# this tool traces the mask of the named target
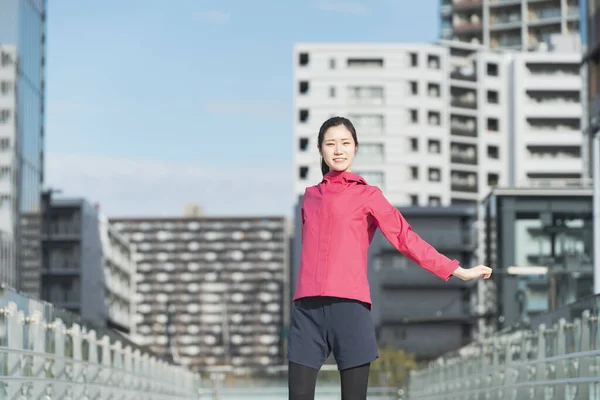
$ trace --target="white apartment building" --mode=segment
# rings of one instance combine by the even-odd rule
[[[448,73],[448,48],[436,45],[379,44],[300,44],[295,47],[295,106],[294,139],[295,193],[302,196],[306,187],[318,183],[322,178],[317,142],[318,131],[321,124],[331,116],[340,115],[349,117],[358,131],[359,150],[352,170],[364,177],[367,182],[383,189],[393,204],[449,204],[450,192],[447,184],[450,174],[447,158],[449,148],[447,103],[449,95],[446,83]]]
[[[316,142],[319,126],[332,115],[348,116],[356,126],[360,149],[352,169],[371,184],[379,186],[395,206],[473,204],[485,197],[493,186],[544,184],[550,179],[580,179],[583,171],[581,122],[583,111],[581,100],[582,80],[579,75],[580,52],[559,47],[554,51],[536,52],[495,51],[464,43],[448,41],[437,44],[408,45],[404,44],[321,44],[296,46],[294,147],[295,145],[295,195],[301,196],[307,186],[316,184],[321,180],[320,161]]]
[[[136,308],[136,274],[137,270],[135,256],[135,247],[111,224],[105,216],[99,215],[100,238],[102,246],[104,278],[106,288],[105,303],[107,311],[107,324],[112,327],[127,332],[130,337],[135,338],[136,332],[135,316]]]
[[[441,38],[484,46],[493,49],[509,49],[532,50],[555,34],[577,34],[580,30],[580,0],[441,0]]]

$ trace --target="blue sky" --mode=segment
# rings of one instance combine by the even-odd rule
[[[293,45],[297,42],[432,42],[438,38],[439,0],[380,0],[362,1],[286,0],[175,0],[171,2],[153,0],[50,1],[48,15],[46,152],[47,186],[63,189],[65,195],[82,196],[100,204],[102,212],[111,216],[162,215],[179,215],[185,202],[203,203],[207,215],[291,214],[294,200],[292,194],[292,145]]]

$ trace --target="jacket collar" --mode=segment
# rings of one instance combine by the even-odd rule
[[[351,172],[345,171],[341,172],[337,171],[331,171],[325,174],[323,178],[322,183],[351,183],[353,182],[366,185],[366,181],[360,176]]]

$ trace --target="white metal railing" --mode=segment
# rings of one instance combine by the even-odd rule
[[[146,353],[136,346],[117,339],[111,334],[100,334],[95,330],[76,323],[67,324],[60,318],[48,320],[44,316],[44,307],[31,307],[33,300],[23,304],[28,305],[29,313],[18,308],[16,302],[22,300],[18,298],[14,301],[2,301],[0,311],[0,399],[39,399],[100,400],[117,399],[126,400],[149,399],[154,400],[199,399],[199,376],[183,367],[170,364]]]
[[[465,400],[473,399],[508,400],[532,399],[573,400],[600,400],[600,329],[599,325],[600,307],[593,307],[581,313],[581,317],[568,322],[564,317],[551,326],[540,325],[537,330],[522,329],[509,333],[499,334],[460,349],[455,355],[442,357],[425,368],[411,373],[408,394],[410,400],[458,399]]]

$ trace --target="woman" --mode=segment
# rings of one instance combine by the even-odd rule
[[[324,176],[322,182],[306,189],[302,205],[302,244],[301,261],[294,298],[289,335],[288,349],[289,369],[289,400],[313,400],[318,371],[332,351],[341,375],[342,400],[366,400],[370,363],[378,357],[375,332],[370,313],[371,307],[370,291],[367,276],[367,250],[377,228],[404,256],[446,281],[453,275],[462,280],[491,277],[491,269],[485,266],[464,269],[458,265],[458,261],[448,259],[414,233],[399,211],[386,200],[379,188],[367,184],[363,178],[351,172],[352,161],[358,148],[356,130],[348,119],[334,116],[323,124],[318,135],[318,148],[322,158],[321,168]]]

